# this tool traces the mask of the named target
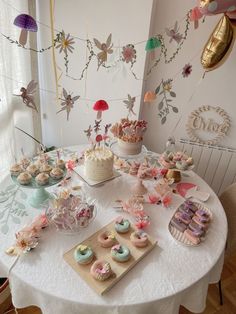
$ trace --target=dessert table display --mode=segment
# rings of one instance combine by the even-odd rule
[[[37,246],[29,252],[18,257],[8,255],[4,252],[14,245],[16,233],[26,225],[32,223],[43,210],[31,207],[27,201],[30,191],[12,183],[10,175],[3,178],[0,184],[1,195],[0,212],[0,240],[1,244],[0,259],[0,276],[9,276],[14,306],[19,308],[34,305],[39,306],[44,314],[56,313],[60,314],[95,313],[158,313],[178,314],[180,304],[193,312],[202,312],[205,306],[208,284],[217,282],[220,278],[224,257],[224,253],[227,231],[227,225],[225,213],[217,197],[210,187],[197,175],[193,171],[181,172],[181,183],[191,183],[190,187],[197,186],[199,190],[210,195],[203,204],[198,199],[193,200],[210,210],[210,222],[203,240],[196,246],[188,246],[176,240],[169,231],[169,225],[173,217],[183,204],[194,205],[183,197],[185,193],[178,194],[170,192],[179,190],[172,185],[174,179],[168,179],[169,187],[159,182],[159,173],[152,170],[149,178],[149,170],[145,164],[141,167],[139,178],[124,171],[120,171],[120,176],[94,187],[87,185],[73,170],[69,182],[62,181],[65,187],[86,195],[86,202],[96,207],[97,212],[86,228],[81,228],[75,233],[69,235],[55,231],[55,226],[40,224],[40,237]],[[84,241],[119,216],[128,220],[138,228],[146,227],[145,231],[158,243],[153,249],[107,292],[102,296],[96,293],[69,265],[63,258],[64,254],[82,243],[82,250]],[[129,210],[133,200],[130,200],[133,188],[141,178],[145,188],[141,196],[143,204],[133,212]],[[74,155],[82,152],[86,147],[80,146],[64,150],[65,160],[71,160]],[[146,155],[147,159],[158,164],[159,156],[147,151]],[[200,206],[198,215],[201,223],[205,226],[204,215]],[[59,187],[55,185],[46,189],[50,192],[56,192]],[[120,169],[125,168],[128,160],[119,161]],[[132,163],[132,173],[138,173],[138,166]],[[119,263],[120,267],[125,267],[125,263]],[[186,219],[186,213],[180,219]],[[137,218],[144,217],[140,222]],[[196,232],[190,235],[195,236]]]

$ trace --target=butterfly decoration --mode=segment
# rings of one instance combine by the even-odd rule
[[[80,96],[76,96],[72,97],[72,95],[67,93],[67,92],[64,87],[63,89],[63,93],[64,99],[62,98],[59,99],[62,100],[61,104],[59,104],[63,107],[56,113],[59,113],[63,111],[64,110],[66,110],[67,114],[67,121],[69,121],[69,116],[71,109],[72,109],[75,102],[77,100],[81,97]]]
[[[86,135],[89,140],[92,134],[93,129],[92,128],[90,124],[89,127],[86,131],[85,129],[84,132]]]
[[[134,111],[133,110],[134,104],[136,100],[136,97],[131,97],[128,93],[128,99],[123,101],[123,102],[126,106],[126,107],[128,110],[128,117],[131,114],[136,115]]]
[[[94,42],[96,46],[99,50],[101,50],[102,51],[97,54],[98,63],[98,67],[97,70],[99,70],[100,66],[104,64],[107,60],[107,55],[113,53],[113,48],[112,50],[113,44],[111,42],[112,38],[112,34],[110,34],[107,39],[106,42],[107,43],[101,43],[100,41],[95,38],[94,37]]]
[[[174,41],[178,44],[180,44],[181,40],[183,39],[183,35],[178,32],[179,28],[178,27],[178,22],[176,21],[174,26],[175,27],[171,29],[165,28],[165,33],[166,31],[167,36],[171,37],[170,38],[169,42],[172,43],[170,42]]]
[[[27,107],[31,108],[37,112],[38,112],[38,110],[35,103],[34,96],[35,91],[36,93],[36,88],[38,83],[33,80],[31,80],[28,84],[26,88],[25,87],[21,87],[20,91],[21,93],[20,95],[16,95],[14,96],[19,96],[22,98],[23,102]]]
[[[101,120],[95,120],[95,124],[93,128],[95,133],[96,133],[101,130],[100,123],[101,125]]]

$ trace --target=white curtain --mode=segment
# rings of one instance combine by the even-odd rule
[[[14,94],[19,94],[21,87],[27,85],[32,78],[31,71],[31,56],[30,51],[21,48],[16,45],[11,43],[0,33],[0,173],[6,172],[10,165],[16,160],[20,158],[22,148],[26,156],[27,155],[32,155],[34,148],[34,143],[28,138],[15,129],[15,125],[32,134],[34,129],[33,125],[32,110],[25,106],[22,102],[21,98],[13,95]],[[0,0],[0,32],[8,36],[17,41],[21,30],[12,23],[18,14],[28,12],[28,0],[15,0],[10,1]]]

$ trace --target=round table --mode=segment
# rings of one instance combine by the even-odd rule
[[[115,313],[141,314],[146,313],[174,314],[178,313],[180,304],[184,306],[189,310],[198,313],[204,310],[207,291],[209,283],[215,283],[219,281],[223,264],[227,230],[226,216],[218,198],[209,186],[192,171],[189,177],[184,177],[183,181],[197,184],[201,190],[209,192],[211,196],[205,205],[211,209],[214,216],[205,241],[196,247],[187,247],[178,243],[173,239],[168,230],[168,224],[173,213],[184,199],[175,194],[172,207],[168,209],[155,205],[145,205],[145,209],[151,217],[151,225],[147,228],[147,232],[158,240],[158,245],[130,271],[108,292],[102,296],[96,294],[62,258],[63,254],[78,243],[82,241],[118,216],[120,212],[112,207],[112,202],[117,199],[127,199],[131,194],[131,187],[137,179],[125,174],[99,187],[89,187],[84,183],[84,188],[89,198],[95,200],[98,210],[97,216],[89,227],[74,235],[67,235],[60,233],[49,227],[43,231],[39,244],[36,249],[20,257],[10,273],[10,279],[13,302],[17,308],[35,305],[41,308],[43,314],[63,314],[94,313],[98,314]],[[9,175],[0,183],[0,191],[10,192],[8,201],[0,203],[0,276],[6,276],[15,258],[5,254],[4,251],[14,243],[14,234],[35,216],[39,214],[41,210],[29,207],[26,199],[30,193],[29,189],[20,188],[15,194],[16,188],[12,183]],[[69,160],[70,153],[80,151],[85,147],[79,146],[63,150]],[[81,184],[79,177],[74,174],[73,181],[75,185]],[[133,219],[127,214],[123,215],[128,218]]]

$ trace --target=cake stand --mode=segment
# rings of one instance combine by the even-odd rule
[[[28,203],[35,208],[37,208],[50,198],[51,198],[51,194],[47,191],[44,189],[50,187],[57,184],[64,178],[66,174],[66,170],[64,170],[64,172],[63,177],[57,180],[53,179],[54,178],[49,177],[49,181],[48,184],[42,186],[36,183],[34,176],[32,179],[31,183],[27,185],[23,185],[18,182],[16,177],[15,176],[11,176],[12,179],[14,183],[21,187],[25,188],[32,189],[34,190],[32,194],[28,197]]]
[[[111,142],[109,146],[112,151],[117,157],[125,159],[129,159],[142,160],[146,157],[147,153],[147,148],[143,145],[140,153],[135,155],[131,155],[125,154],[121,152],[118,145],[118,141],[113,141],[115,142]]]

